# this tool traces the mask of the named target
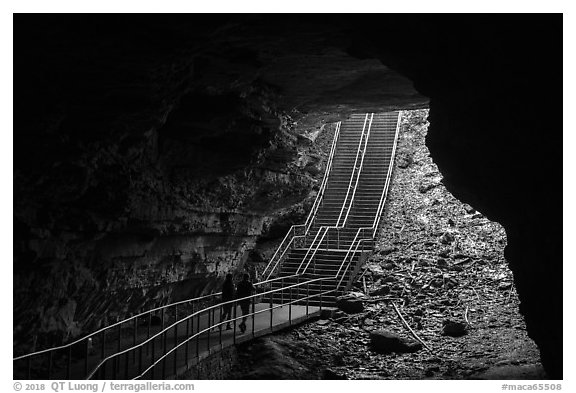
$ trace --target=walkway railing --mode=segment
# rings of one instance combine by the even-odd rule
[[[226,342],[231,345],[240,340],[256,336],[256,315],[269,313],[268,330],[274,331],[274,310],[284,309],[288,314],[287,323],[291,323],[297,316],[293,314],[294,304],[306,301],[303,311],[299,317],[307,317],[311,309],[307,302],[313,298],[319,298],[320,304],[318,309],[322,310],[322,297],[336,289],[331,289],[310,295],[309,285],[318,283],[322,286],[324,282],[332,278],[318,278],[269,290],[249,296],[211,306],[193,313],[167,327],[141,343],[117,352],[101,360],[87,375],[87,379],[105,379],[109,378],[136,379],[144,378],[151,379],[176,375],[180,369],[185,370],[198,361],[202,352],[208,354],[223,347]],[[282,304],[274,304],[270,301],[268,307],[257,307],[257,300],[263,297],[272,298],[274,293],[279,293],[290,300]],[[156,342],[166,342],[169,338],[172,342],[170,350],[165,346],[160,356],[156,358],[154,351],[150,351],[151,355],[145,356],[147,348],[154,347]],[[237,321],[242,319],[251,320],[250,332],[238,334]],[[249,303],[249,312],[240,316],[237,307],[243,302]],[[228,306],[232,306],[233,316],[229,319],[222,319],[223,310]],[[269,283],[298,277],[299,274],[273,279]],[[222,327],[230,322],[234,326],[229,332]],[[158,366],[162,369],[156,373]],[[123,365],[120,370],[117,365]],[[215,318],[218,313],[219,319]]]
[[[178,321],[178,316],[188,315],[197,311],[220,304],[222,292],[218,292],[157,307],[132,316],[102,328],[69,343],[19,356],[13,358],[13,364],[15,375],[20,370],[18,376],[22,379],[49,379],[53,378],[68,379],[73,375],[87,375],[91,366],[90,357],[99,354],[100,358],[106,358],[110,353],[114,353],[129,345],[137,345],[138,341],[142,339],[141,334],[147,339],[153,336],[155,330],[163,331],[168,324],[169,320]],[[265,281],[254,283],[255,287],[265,286],[278,279],[273,279]],[[73,364],[78,368],[78,360],[82,361],[83,370],[73,370]],[[160,343],[161,348],[165,343]]]

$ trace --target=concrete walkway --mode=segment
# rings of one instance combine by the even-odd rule
[[[236,322],[231,330],[226,330],[226,324],[203,333],[185,343],[185,340],[198,331],[198,325],[201,331],[219,322],[219,309],[216,316],[211,318],[212,322],[209,326],[209,317],[206,313],[188,323],[182,322],[162,335],[141,347],[106,361],[91,379],[132,379],[140,375],[153,364],[158,363],[143,375],[141,379],[162,379],[175,378],[196,366],[198,362],[227,347],[254,339],[306,321],[320,316],[321,311],[319,307],[300,305],[282,305],[274,304],[271,311],[270,304],[258,303],[255,307],[255,315],[247,317],[246,330],[243,334],[238,326],[242,320],[240,308],[236,310]],[[91,372],[102,361],[101,348],[94,348],[87,360],[83,356],[77,359],[72,358],[69,376],[66,369],[68,362],[67,357],[55,358],[50,379],[86,379],[86,371]],[[124,350],[133,346],[134,339],[123,338],[120,344],[113,340],[105,345],[105,357],[117,352],[119,348]],[[142,328],[136,338],[137,343],[143,343],[148,337],[146,329]],[[164,354],[181,344],[175,351],[166,356],[164,360],[157,362]],[[152,336],[162,330],[159,326],[154,326],[151,332]],[[31,375],[32,379],[46,379],[48,375],[37,375]],[[39,368],[32,364],[33,368]]]

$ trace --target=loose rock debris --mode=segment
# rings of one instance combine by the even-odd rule
[[[544,378],[536,346],[527,336],[523,320],[519,312],[512,274],[504,260],[505,232],[499,224],[491,222],[473,208],[459,201],[446,190],[440,181],[441,175],[429,156],[424,143],[427,111],[403,112],[398,148],[399,157],[405,157],[395,169],[379,240],[375,252],[362,268],[348,295],[342,298],[355,303],[353,311],[340,304],[341,309],[353,313],[338,312],[330,319],[321,320],[260,340],[273,342],[285,349],[285,354],[304,366],[305,371],[293,378],[324,379],[464,379],[487,378]],[[389,337],[392,346],[416,342],[395,311],[392,302],[396,305],[408,325],[431,350],[416,345],[410,351],[394,350],[373,350],[384,346],[381,337]],[[240,376],[248,370],[239,365],[233,372],[231,378]],[[253,354],[247,346],[240,355],[250,359]]]

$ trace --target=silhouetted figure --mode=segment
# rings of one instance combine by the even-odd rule
[[[255,289],[253,285],[250,281],[250,276],[244,273],[242,281],[238,283],[236,296],[240,299],[251,295],[254,293]],[[251,298],[245,299],[239,301],[243,317],[242,321],[239,327],[243,334],[246,330],[246,324],[247,316],[250,311]]]
[[[234,285],[232,277],[232,274],[227,274],[222,288],[222,304],[234,300]],[[221,321],[227,320],[228,321],[226,325],[226,330],[231,330],[230,320],[232,316],[232,303],[222,305],[222,310]]]

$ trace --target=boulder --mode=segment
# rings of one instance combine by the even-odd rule
[[[353,293],[347,295],[341,296],[337,298],[336,305],[340,310],[348,314],[353,314],[361,312],[364,310],[364,306],[363,302],[360,297]]]
[[[455,238],[452,234],[448,233],[445,233],[445,234],[441,236],[440,241],[443,244],[448,244],[452,243],[455,239]]]
[[[377,296],[388,295],[390,292],[390,287],[386,285],[384,285],[374,290],[370,291],[370,296]]]
[[[421,343],[403,338],[389,331],[383,330],[378,330],[370,333],[370,348],[377,353],[386,354],[394,352],[399,353],[413,353],[423,348]]]
[[[443,324],[442,335],[454,337],[459,337],[464,335],[467,334],[467,328],[466,324],[459,322],[455,322],[448,320],[447,320],[443,322]]]

